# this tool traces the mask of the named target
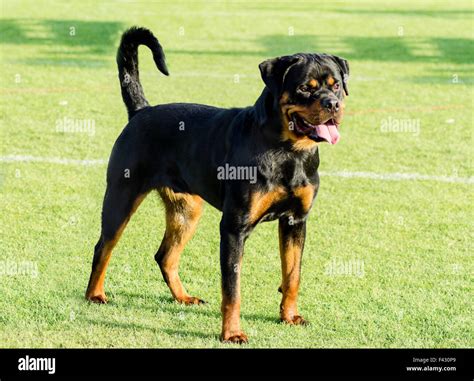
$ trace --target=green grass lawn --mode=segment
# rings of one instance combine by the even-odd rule
[[[140,75],[150,103],[195,102],[227,107],[253,104],[263,88],[257,65],[266,58],[299,52],[325,52],[346,57],[351,65],[350,93],[341,141],[336,147],[321,146],[321,190],[309,220],[299,305],[301,314],[312,323],[309,327],[291,327],[278,323],[280,268],[276,222],[259,225],[246,245],[242,279],[242,328],[250,337],[249,347],[473,347],[473,323],[472,188],[472,178],[474,51],[472,1],[341,1],[314,6],[311,2],[179,2],[3,1],[1,6],[0,33],[0,158],[10,155],[92,160],[107,159],[112,146],[127,120],[117,77],[115,53],[121,31],[134,24],[148,27],[157,35],[165,50],[171,75],[168,79],[157,71],[148,50],[140,50]],[[173,302],[153,257],[164,233],[164,210],[156,194],[148,197],[135,215],[115,251],[107,274],[106,289],[111,303],[93,306],[84,300],[94,246],[99,236],[101,203],[105,186],[105,165],[69,165],[44,162],[4,162],[0,163],[0,347],[225,347],[217,340],[220,331],[219,212],[207,205],[196,235],[182,254],[181,277],[189,292],[209,302],[206,306],[185,307]],[[396,181],[330,176],[343,169],[350,172],[409,173],[465,179],[454,183],[431,180]],[[56,122],[65,118],[93,120],[95,129],[91,134],[57,132]],[[381,127],[387,120],[414,119],[419,132],[384,131]],[[334,274],[327,269],[333,264],[357,264],[357,270]],[[9,271],[11,264],[21,268]]]

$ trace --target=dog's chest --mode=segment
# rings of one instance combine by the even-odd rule
[[[284,187],[290,191],[296,188],[310,184],[316,185],[319,181],[317,171],[319,164],[319,156],[317,151],[313,154],[308,154],[304,156],[297,156],[285,151],[270,151],[261,157],[258,163],[258,176],[262,183],[268,188],[273,188]]]
[[[305,160],[297,159],[293,157],[274,154],[269,154],[266,159],[260,162],[258,177],[261,181],[261,185],[257,191],[252,192],[250,200],[249,211],[249,220],[253,224],[263,221],[269,221],[284,217],[292,218],[296,221],[304,219],[310,210],[319,185],[319,180],[317,172],[319,161],[317,154],[313,156],[307,156]]]
[[[266,192],[256,192],[252,194],[249,211],[249,219],[252,225],[259,222],[275,220],[281,217],[287,217],[297,221],[304,219],[310,210],[316,193],[317,187],[312,184],[307,184],[289,189],[282,186],[278,186]]]

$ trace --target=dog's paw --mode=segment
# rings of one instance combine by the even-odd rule
[[[189,296],[181,299],[177,299],[178,302],[182,304],[189,305],[199,305],[208,303],[201,299],[196,297]]]
[[[108,300],[104,292],[100,294],[96,294],[86,295],[86,299],[91,302],[99,304],[107,304]]]
[[[248,338],[245,333],[241,331],[237,333],[233,332],[234,333],[223,333],[220,338],[221,342],[225,343],[240,344],[247,344],[248,342]]]
[[[296,315],[291,318],[281,318],[281,322],[291,325],[299,325],[306,326],[310,324],[309,321],[305,320],[302,316],[298,315]]]

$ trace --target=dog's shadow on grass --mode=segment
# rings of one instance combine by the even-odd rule
[[[214,318],[221,319],[220,307],[217,312],[214,308],[212,311],[209,307],[217,303],[220,305],[220,301],[208,301],[203,305],[199,305],[185,306],[176,302],[171,296],[160,295],[146,298],[146,300],[150,302],[146,305],[131,302],[135,299],[144,297],[143,294],[129,292],[121,293],[121,295],[128,297],[128,304],[134,308],[141,310],[145,309],[151,312],[163,312],[175,314],[182,312]],[[255,314],[241,313],[242,318],[249,321],[257,321],[275,323],[279,323],[280,321],[277,316],[271,316],[260,314]]]
[[[81,320],[90,324],[102,327],[118,328],[119,329],[130,330],[130,329],[142,331],[146,330],[155,333],[164,333],[170,336],[176,337],[177,336],[184,338],[188,337],[192,337],[202,339],[210,339],[214,340],[218,339],[218,334],[211,334],[197,331],[181,330],[175,330],[166,328],[162,328],[158,325],[149,325],[141,323],[133,322],[124,322],[113,320],[106,320],[96,319],[84,318]]]
[[[181,313],[188,315],[204,316],[215,319],[220,321],[221,315],[219,308],[210,308],[211,303],[207,303],[203,305],[184,306],[176,302],[171,296],[159,295],[155,295],[151,296],[138,293],[123,291],[119,293],[121,297],[125,297],[127,301],[120,304],[116,302],[113,294],[108,295],[111,297],[109,302],[110,306],[127,308],[131,308],[143,312],[144,310],[157,314],[161,312],[177,316]],[[189,337],[189,336],[204,339],[216,339],[218,335],[208,334],[203,332],[183,330],[175,330],[167,328],[160,328],[160,325],[155,326],[134,322],[122,322],[114,320],[102,320],[87,318],[82,319],[90,324],[121,329],[148,330],[158,333],[161,332],[172,336]],[[280,324],[278,317],[261,314],[256,314],[242,313],[241,316],[244,320],[276,324]],[[135,301],[138,299],[146,300],[145,304],[144,302],[139,303]],[[103,306],[107,309],[107,304]],[[220,304],[220,301],[215,302]]]

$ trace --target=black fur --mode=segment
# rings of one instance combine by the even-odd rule
[[[261,76],[266,86],[255,104],[251,107],[224,109],[205,105],[177,103],[149,107],[139,80],[137,50],[138,45],[143,44],[151,49],[157,67],[163,74],[168,75],[163,51],[158,41],[149,30],[141,28],[132,28],[123,34],[117,57],[122,94],[129,116],[129,122],[116,141],[111,155],[107,172],[107,189],[104,200],[101,238],[95,252],[112,238],[123,221],[127,219],[135,197],[154,189],[171,188],[174,192],[198,195],[223,213],[220,225],[221,242],[220,253],[223,295],[228,301],[238,298],[238,276],[234,266],[241,261],[245,240],[258,222],[279,219],[284,240],[292,238],[298,243],[304,244],[306,219],[309,211],[303,207],[302,200],[293,193],[298,187],[313,186],[315,198],[319,184],[318,172],[319,158],[317,145],[299,151],[290,140],[282,141],[283,119],[280,99],[285,92],[289,104],[311,107],[328,99],[343,100],[342,89],[333,91],[327,85],[311,93],[302,92],[299,86],[313,76],[321,78],[331,75],[347,89],[344,76],[349,72],[347,61],[330,55],[300,54],[267,60],[260,65]],[[268,208],[255,222],[250,220],[252,198],[256,193],[265,194],[279,187],[285,190],[286,196]],[[255,184],[245,180],[218,180],[217,168],[226,164],[233,166],[257,167],[257,178]],[[128,171],[129,177],[123,175]]]
[[[165,56],[162,48],[155,36],[148,30],[144,28],[133,27],[122,35],[121,43],[118,50],[116,59],[119,71],[119,79],[121,86],[121,91],[128,113],[130,119],[134,116],[137,111],[150,105],[145,98],[141,84],[139,80],[138,63],[138,45],[146,45],[152,52],[155,63],[158,69],[165,75],[169,75],[165,60]]]

